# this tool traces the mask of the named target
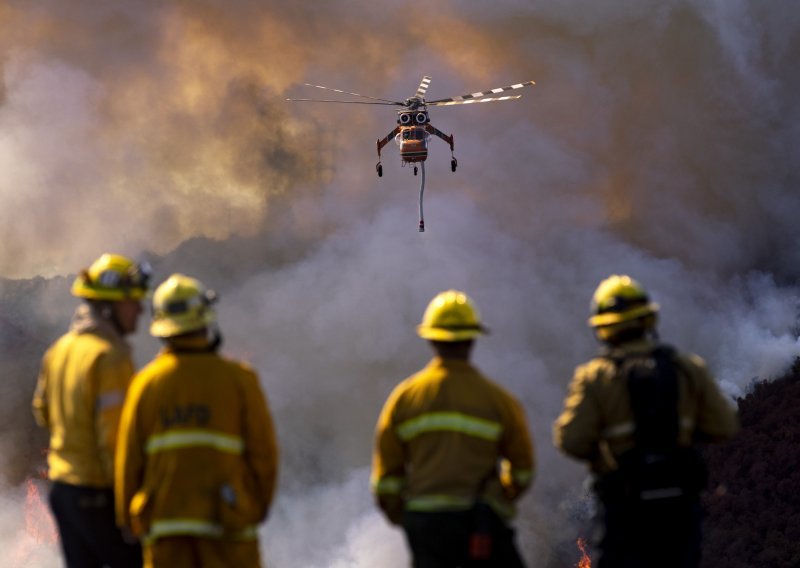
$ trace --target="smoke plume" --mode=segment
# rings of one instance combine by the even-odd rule
[[[412,332],[430,297],[444,288],[461,288],[473,296],[493,333],[476,344],[475,364],[521,397],[534,434],[540,468],[532,493],[522,503],[517,535],[526,558],[551,568],[576,564],[575,518],[584,469],[553,451],[549,434],[574,366],[592,355],[596,345],[585,323],[592,290],[609,273],[628,273],[640,280],[661,306],[660,331],[665,341],[703,356],[729,395],[742,395],[754,379],[779,376],[797,356],[799,165],[793,154],[800,145],[799,74],[800,14],[788,0],[763,5],[752,0],[618,0],[594,5],[572,0],[414,3],[344,1],[291,3],[199,0],[116,2],[13,0],[0,9],[0,276],[14,279],[73,274],[106,249],[154,259],[159,279],[181,269],[222,292],[219,313],[228,353],[251,361],[259,371],[276,417],[283,458],[280,497],[261,536],[269,566],[407,566],[403,538],[378,517],[366,488],[373,428],[381,404],[396,383],[425,364],[430,351]],[[426,234],[416,233],[419,179],[403,168],[392,144],[383,150],[384,177],[375,177],[375,143],[396,125],[392,107],[284,102],[283,98],[328,95],[302,85],[305,81],[392,100],[412,96],[423,74],[434,77],[427,98],[442,98],[534,79],[519,101],[429,109],[434,126],[454,136],[459,172],[450,174],[446,146],[433,139],[426,170]],[[25,314],[2,320],[3,353],[9,357],[17,324],[42,344],[66,324],[67,279],[58,279]],[[142,332],[136,339],[138,364],[148,361],[158,346]],[[34,377],[22,375],[11,387],[27,405]],[[1,541],[14,541],[19,529],[3,513]],[[3,491],[4,512],[23,507],[17,491]],[[7,281],[3,294],[30,292]],[[53,326],[30,331],[39,321]]]

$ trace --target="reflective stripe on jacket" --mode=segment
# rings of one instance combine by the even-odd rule
[[[113,459],[120,416],[126,392],[134,372],[129,346],[108,321],[96,317],[87,304],[82,304],[76,311],[70,331],[55,342],[44,355],[32,404],[35,418],[40,425],[48,428],[50,433],[48,460],[49,479],[74,485],[111,488],[113,481]]]
[[[533,477],[534,461],[533,449],[523,409],[516,399],[504,389],[486,378],[468,362],[436,357],[421,371],[396,387],[384,406],[376,428],[376,443],[373,459],[372,488],[383,507],[383,497],[399,497],[407,510],[422,511],[464,510],[473,505],[479,488],[484,483],[482,498],[506,518],[514,514],[513,500],[530,485]],[[500,476],[497,471],[499,460],[506,464]]]
[[[256,527],[267,515],[276,483],[278,452],[272,419],[256,373],[245,365],[224,358],[209,350],[175,350],[168,347],[135,377],[122,416],[116,467],[115,497],[118,523],[149,539],[180,535],[250,539],[256,538]]]
[[[589,462],[593,472],[602,473],[615,469],[617,457],[634,446],[634,424],[627,384],[617,377],[614,359],[621,359],[627,354],[649,353],[657,344],[649,340],[641,340],[623,345],[610,352],[608,357],[598,357],[576,368],[564,405],[563,411],[555,423],[553,431],[555,445],[569,455]],[[739,427],[735,409],[720,391],[702,359],[698,356],[676,353],[674,358],[678,371],[678,390],[679,444],[687,447],[696,441],[722,441],[731,437]]]

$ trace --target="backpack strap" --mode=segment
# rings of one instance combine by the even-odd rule
[[[674,350],[660,346],[653,350],[649,357],[630,367],[627,373],[627,382],[636,428],[634,436],[638,446],[644,449],[662,450],[676,447],[679,428],[678,407],[678,379],[673,357]]]

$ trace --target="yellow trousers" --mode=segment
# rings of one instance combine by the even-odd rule
[[[255,540],[241,541],[183,536],[161,538],[145,544],[144,549],[144,568],[261,568],[258,542]]]

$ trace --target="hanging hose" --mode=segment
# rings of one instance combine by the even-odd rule
[[[425,184],[425,163],[424,161],[420,163],[421,171],[421,180],[419,200],[419,214],[420,218],[419,223],[419,232],[424,232],[425,230],[424,218],[423,209],[423,196]]]

